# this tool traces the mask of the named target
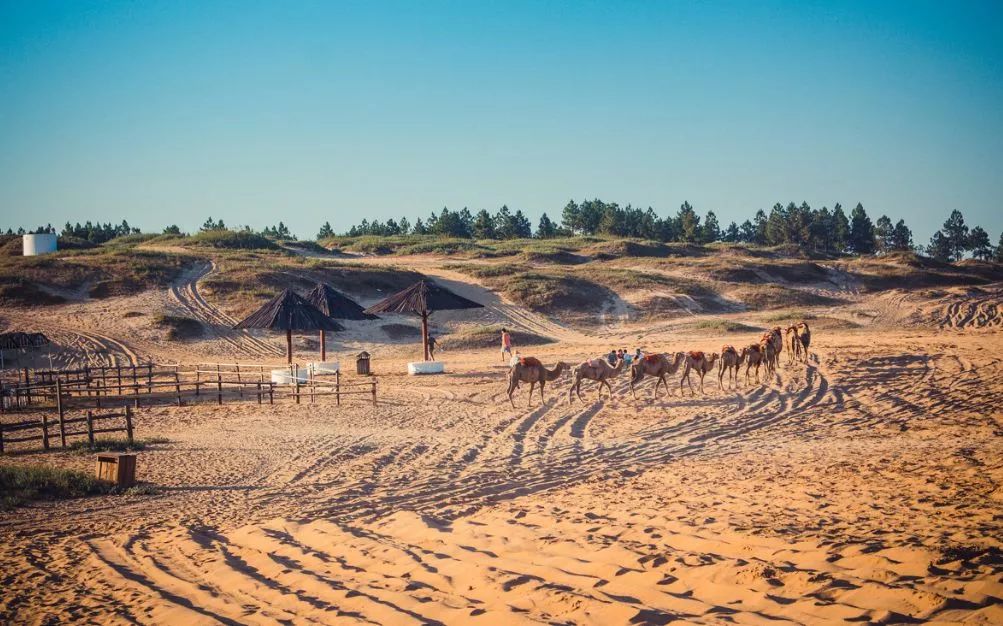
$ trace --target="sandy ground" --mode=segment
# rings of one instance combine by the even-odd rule
[[[809,364],[784,365],[766,384],[723,390],[708,376],[705,395],[681,394],[674,376],[668,394],[652,399],[650,379],[632,399],[624,375],[614,381],[614,398],[599,401],[588,383],[585,402],[568,402],[569,374],[547,386],[545,404],[520,387],[513,410],[505,395],[507,369],[493,351],[444,353],[448,375],[412,379],[400,374],[412,347],[373,344],[376,338],[359,329],[351,331],[342,348],[374,347],[381,399],[376,408],[363,402],[149,408],[137,415],[138,436],[168,438],[139,454],[140,478],[162,487],[159,495],[102,497],[33,505],[0,516],[0,623],[300,624],[613,623],[1003,623],[1003,367],[997,291],[976,293],[957,290],[936,302],[918,303],[901,293],[860,302],[877,322],[861,329],[816,330]],[[139,315],[122,320],[120,311],[186,311],[207,320],[222,314],[198,294],[197,280],[212,268],[196,268],[170,292],[64,307],[65,317],[5,311],[7,324],[43,327],[65,343],[60,363],[272,359],[277,338],[229,333],[220,319],[214,335],[190,347],[167,346]],[[674,324],[617,325],[581,333],[494,298],[475,320],[504,322],[559,337],[560,342],[531,351],[545,362],[575,364],[614,345],[672,351],[753,342],[758,334],[697,334]],[[13,463],[43,462],[91,470],[88,454],[12,455]],[[454,289],[484,300],[494,295],[456,275],[442,275]]]

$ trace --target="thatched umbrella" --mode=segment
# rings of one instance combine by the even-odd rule
[[[306,299],[319,310],[332,319],[354,320],[372,320],[379,318],[376,316],[365,313],[363,307],[346,296],[324,283],[319,283],[307,294]],[[326,332],[323,328],[320,332],[321,354],[321,362],[326,361]]]
[[[422,321],[422,336],[424,355],[424,360],[429,360],[428,343],[428,316],[433,312],[439,310],[482,308],[482,305],[458,295],[430,281],[421,280],[408,288],[388,297],[365,310],[368,314],[381,313],[408,313],[421,315]]]
[[[287,362],[292,364],[292,331],[316,331],[320,330],[335,331],[345,330],[343,326],[327,316],[303,298],[287,288],[256,311],[234,326],[235,329],[256,329],[285,330],[287,337]]]

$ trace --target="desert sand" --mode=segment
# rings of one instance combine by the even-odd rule
[[[744,384],[744,367],[737,390],[720,390],[716,371],[707,376],[706,395],[680,394],[678,373],[656,399],[648,378],[631,399],[625,373],[613,381],[614,398],[595,401],[595,384],[585,383],[586,402],[568,402],[569,373],[547,386],[544,405],[522,385],[513,411],[505,395],[507,369],[494,349],[454,350],[442,335],[445,376],[406,377],[404,364],[418,352],[411,342],[388,343],[361,324],[336,340],[344,364],[361,347],[372,352],[380,390],[378,407],[359,401],[262,407],[249,403],[141,409],[137,435],[168,439],[139,453],[139,478],[161,487],[157,495],[96,497],[26,506],[0,515],[0,623],[302,624],[733,623],[1003,623],[1003,339],[999,306],[1003,286],[957,289],[926,300],[902,291],[853,298],[847,306],[829,309],[814,332],[808,364],[782,365],[764,384]],[[55,364],[207,361],[280,362],[281,337],[226,331],[233,319],[199,292],[198,283],[213,267],[199,265],[169,291],[63,305],[57,311],[4,311],[7,327],[43,330],[66,348],[54,354]],[[753,343],[760,332],[699,330],[689,318],[627,320],[611,311],[609,322],[582,331],[507,302],[463,275],[439,269],[442,259],[408,261],[457,291],[490,305],[483,310],[436,315],[441,330],[469,323],[500,323],[553,337],[557,342],[520,351],[551,366],[561,359],[573,365],[617,346],[667,352]],[[144,330],[139,313],[179,310],[214,325],[213,335],[192,344],[166,344]],[[92,469],[89,455],[23,453],[8,460]],[[758,329],[768,325],[751,310],[720,316]]]

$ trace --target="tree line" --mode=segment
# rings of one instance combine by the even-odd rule
[[[559,224],[543,213],[535,230],[520,209],[513,212],[505,205],[493,215],[482,209],[475,214],[466,208],[456,211],[445,208],[411,224],[407,218],[370,221],[366,219],[345,231],[346,236],[438,235],[448,237],[481,239],[550,238],[580,235],[639,238],[660,241],[704,244],[718,241],[772,246],[791,245],[811,252],[867,254],[915,250],[944,261],[959,260],[968,252],[975,258],[986,260],[1003,257],[1003,233],[998,246],[993,247],[985,230],[978,226],[969,230],[960,211],[955,210],[927,246],[916,246],[911,230],[903,219],[893,220],[885,214],[873,221],[860,202],[847,214],[838,202],[831,210],[826,206],[814,210],[808,203],[776,203],[768,212],[760,208],[751,219],[722,227],[713,210],[702,216],[686,201],[674,215],[661,216],[651,207],[641,208],[593,199],[580,202],[571,199],[562,210]],[[318,240],[336,235],[329,222],[325,222],[317,236]]]

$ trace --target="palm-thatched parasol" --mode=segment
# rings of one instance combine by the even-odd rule
[[[333,319],[354,320],[372,320],[379,318],[376,316],[365,313],[363,307],[343,294],[324,283],[318,283],[306,296],[307,300],[324,314]],[[326,361],[326,330],[320,329],[321,361]]]
[[[428,341],[428,316],[433,312],[439,310],[482,308],[482,305],[458,295],[430,281],[422,280],[399,292],[388,297],[365,310],[368,314],[381,313],[409,313],[421,315],[422,321],[422,337],[424,353],[424,360],[429,360]]]
[[[256,329],[285,330],[287,337],[287,362],[292,364],[292,331],[337,331],[344,330],[343,326],[327,316],[303,298],[287,288],[256,311],[234,326],[235,329]]]

